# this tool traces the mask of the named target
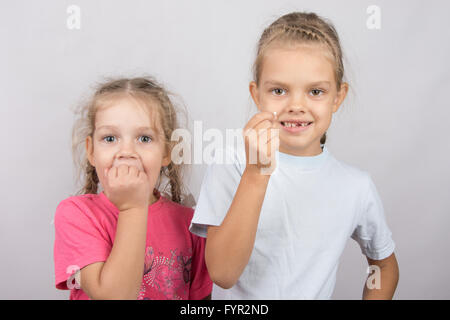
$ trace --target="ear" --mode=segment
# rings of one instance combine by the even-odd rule
[[[255,81],[251,81],[249,85],[249,90],[253,100],[258,109],[259,110],[261,111],[259,104],[259,92],[257,84]]]
[[[340,89],[337,93],[337,95],[334,101],[333,109],[333,113],[334,113],[338,110],[345,98],[347,94],[349,87],[348,83],[344,83],[346,82],[342,83]]]
[[[168,166],[171,162],[171,160],[170,155],[164,158],[163,159],[162,166]]]
[[[86,138],[85,147],[86,145],[86,152],[87,158],[90,164],[94,167],[95,167],[95,163],[93,155],[93,143],[91,135]]]
[[[164,157],[163,157],[161,165],[164,166],[168,166],[171,162],[171,154],[172,148],[166,153],[168,154]]]

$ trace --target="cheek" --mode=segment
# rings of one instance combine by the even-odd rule
[[[318,130],[319,129],[321,131],[327,131],[330,125],[331,121],[331,113],[327,110],[329,109],[324,109],[326,110],[321,110],[319,111],[314,114],[314,118],[316,119],[316,123],[315,124]]]
[[[112,152],[111,148],[102,148],[101,146],[96,148],[95,147],[93,155],[96,166],[97,167],[108,167],[112,165],[114,152]]]
[[[151,152],[148,152],[144,155],[142,157],[143,165],[147,173],[151,175],[158,174],[162,165],[163,155],[160,149],[155,149]]]
[[[333,104],[331,99],[325,99],[327,100],[313,102],[310,109],[313,114],[317,117],[321,119],[328,119],[331,117],[332,113]]]
[[[147,175],[149,181],[151,185],[155,186],[159,178],[162,165],[161,164],[161,159],[151,158],[153,159],[149,159],[144,162],[144,169]]]
[[[284,108],[286,107],[287,102],[280,99],[275,99],[269,96],[263,96],[261,100],[260,101],[260,105],[261,111],[263,111],[274,112],[274,111],[278,112]]]
[[[95,167],[97,175],[101,184],[104,185],[104,182],[106,178],[104,174],[104,170],[111,167],[112,165],[112,158],[110,157],[106,157],[104,153],[100,154],[94,152],[95,163]]]

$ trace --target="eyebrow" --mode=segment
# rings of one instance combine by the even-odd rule
[[[264,81],[264,85],[274,85],[278,86],[287,87],[288,85],[282,82],[274,80]],[[324,80],[320,81],[316,81],[308,84],[308,86],[317,86],[327,84],[325,85],[329,85],[332,83],[329,81]]]
[[[96,129],[98,130],[103,129],[114,130],[118,129],[118,127],[110,125],[104,125],[97,128]],[[155,131],[151,128],[146,126],[142,126],[135,129],[138,131],[146,130]]]

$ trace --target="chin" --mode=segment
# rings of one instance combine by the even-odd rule
[[[287,145],[280,146],[279,151],[285,153],[297,153],[305,150],[307,148],[303,145],[296,145],[288,144],[290,145],[285,144]]]
[[[309,142],[304,142],[302,138],[297,137],[297,139],[292,139],[292,136],[291,138],[284,141],[283,142],[280,138],[280,149],[285,148],[283,149],[294,150],[302,150],[310,146],[312,144]]]
[[[285,152],[292,153],[302,153],[312,148],[314,142],[300,143],[296,142],[298,143],[287,143],[281,144],[280,142],[280,149],[279,147],[280,152],[282,152],[287,153]],[[320,143],[318,145],[320,148]]]

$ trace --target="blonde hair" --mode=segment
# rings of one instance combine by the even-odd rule
[[[296,12],[292,12],[279,18],[263,31],[257,46],[257,53],[253,68],[253,76],[254,80],[258,85],[262,71],[262,64],[265,53],[270,45],[275,43],[284,45],[289,44],[318,44],[325,45],[331,53],[334,63],[335,78],[338,91],[341,87],[344,75],[343,54],[338,35],[332,23],[314,13]],[[326,132],[321,138],[320,143],[325,145],[326,139]]]
[[[97,193],[99,180],[95,169],[88,160],[85,150],[85,141],[88,136],[93,137],[95,129],[95,120],[96,114],[100,106],[106,101],[119,96],[127,95],[143,102],[151,111],[155,111],[163,132],[158,133],[164,138],[166,150],[171,151],[173,147],[171,140],[172,132],[178,128],[177,111],[169,97],[170,93],[154,80],[150,77],[140,77],[136,78],[127,78],[113,79],[99,85],[90,100],[82,106],[78,112],[79,116],[75,123],[72,133],[72,144],[73,158],[77,172],[77,179],[83,179],[83,187],[79,190],[77,194]],[[160,173],[160,178],[164,177],[168,180],[161,192],[166,192],[166,188],[170,185],[170,196],[172,201],[181,203],[183,194],[182,174],[183,164],[175,164],[172,162],[166,167],[162,167]],[[161,181],[154,188],[159,189]]]

